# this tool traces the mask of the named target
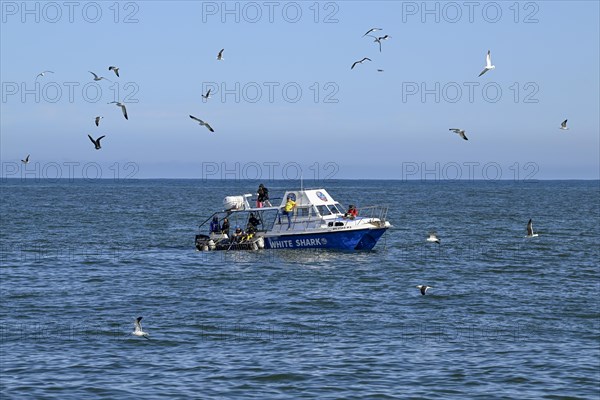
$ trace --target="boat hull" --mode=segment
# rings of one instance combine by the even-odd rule
[[[291,233],[283,235],[265,237],[265,248],[270,249],[290,249],[315,248],[345,250],[371,250],[386,230],[388,228],[379,228],[375,229],[361,229],[312,233]]]

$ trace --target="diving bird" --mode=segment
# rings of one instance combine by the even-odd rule
[[[52,71],[44,71],[42,72],[37,75],[35,80],[37,81],[37,80],[41,75],[41,77],[45,76],[46,73],[55,73]]]
[[[111,66],[109,66],[108,70],[111,71],[112,69],[118,78],[119,76],[119,67]]]
[[[425,295],[428,289],[432,288],[432,287],[425,285],[417,285],[418,290],[419,288],[422,295]]]
[[[214,132],[214,129],[207,123],[202,120],[191,115],[189,115],[190,118],[198,122],[201,126],[205,126],[210,132]]]
[[[530,219],[527,225],[527,236],[525,237],[537,237],[538,235],[533,232],[532,221],[532,219]]]
[[[142,318],[140,315],[134,322],[134,330],[132,333],[133,335],[138,336],[145,337],[143,338],[149,339],[149,334],[143,331],[141,323]]]
[[[440,239],[437,237],[436,232],[431,232],[430,231],[429,236],[426,240],[428,242],[434,242],[438,244],[440,244]]]
[[[23,164],[28,164],[29,162],[30,155],[28,154],[26,158],[23,161],[23,159],[21,160]]]
[[[381,28],[372,28],[366,32],[363,36],[363,37],[368,35],[369,33],[382,30]]]
[[[365,60],[372,61],[370,58],[366,57],[365,57],[361,60],[357,61],[352,64],[351,69],[353,69],[356,65],[357,64],[362,64]]]
[[[203,95],[201,96],[205,99],[209,99],[211,97],[210,95],[211,89],[208,89],[207,93],[205,94],[207,95]]]
[[[100,140],[105,137],[105,135],[101,136],[98,139],[94,140],[88,133],[88,136],[90,140],[94,145],[96,150],[102,149],[101,148]]]
[[[488,71],[492,69],[495,69],[495,67],[491,62],[491,54],[490,50],[488,50],[486,58],[486,66],[485,66],[483,71],[479,74],[479,77],[486,73]]]
[[[567,126],[567,119],[565,119],[561,124],[560,129],[563,130],[568,130],[569,128]]]
[[[223,55],[222,57],[224,49],[221,49],[218,54],[217,56],[217,60],[224,60]]]
[[[94,76],[93,80],[95,81],[99,81],[103,79],[108,80],[106,81],[112,82],[112,81],[104,77],[99,76],[93,72],[89,71],[87,72],[89,72]]]
[[[113,101],[106,104],[113,104],[113,103],[120,107],[124,116],[126,120],[128,120],[128,116],[125,104],[115,101]]]
[[[105,118],[101,116],[96,116],[95,119],[95,125],[98,126],[99,126],[99,123],[102,118]]]
[[[454,132],[461,136],[464,140],[468,140],[468,139],[465,134],[465,130],[463,130],[455,128],[450,128],[449,130]]]
[[[375,42],[377,42],[379,45],[379,49],[381,53],[381,41],[383,40],[387,40],[392,37],[386,34],[385,36],[379,37],[375,37],[374,43]],[[371,36],[370,34],[369,36]]]

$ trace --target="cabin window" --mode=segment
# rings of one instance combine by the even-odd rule
[[[309,207],[297,207],[297,213],[296,215],[300,217],[308,217],[309,215]]]
[[[332,214],[338,214],[342,212],[337,208],[335,204],[331,204],[333,205],[329,205],[329,207],[331,211]]]
[[[331,211],[325,205],[321,205],[316,207],[320,215],[324,216],[332,214],[331,213]]]

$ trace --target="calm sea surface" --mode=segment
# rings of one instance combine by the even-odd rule
[[[66,399],[101,398],[305,398],[374,399],[436,398],[600,399],[600,190],[599,181],[483,182],[324,181],[304,183],[308,187],[323,187],[343,205],[388,204],[392,228],[371,252],[335,252],[291,250],[199,253],[192,246],[198,224],[220,208],[224,196],[256,192],[257,181],[132,180],[63,181],[3,180],[1,184],[0,225],[0,398]],[[265,182],[273,198],[298,185],[292,181]],[[151,340],[132,336],[133,320],[140,315]],[[429,230],[436,230],[442,242],[440,246],[424,242]],[[538,238],[524,239],[528,218],[532,218]],[[422,297],[415,285],[434,287]]]

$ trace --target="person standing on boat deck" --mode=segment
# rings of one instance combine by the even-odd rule
[[[267,206],[271,206],[270,202],[269,201],[268,189],[261,183],[257,191],[258,196],[257,201],[257,208],[261,208],[266,204]]]
[[[296,201],[295,203],[289,195],[287,199],[286,203],[282,212],[282,214],[287,216],[288,222],[288,230],[291,229],[291,215],[293,211],[293,210],[296,206]],[[279,219],[279,223],[281,224],[281,219]]]
[[[224,218],[223,221],[221,228],[221,232],[222,234],[226,234],[229,238],[229,231],[230,227],[229,222],[227,218]]]
[[[222,230],[221,229],[219,225],[218,217],[216,216],[214,216],[210,224],[210,233],[218,233]]]

